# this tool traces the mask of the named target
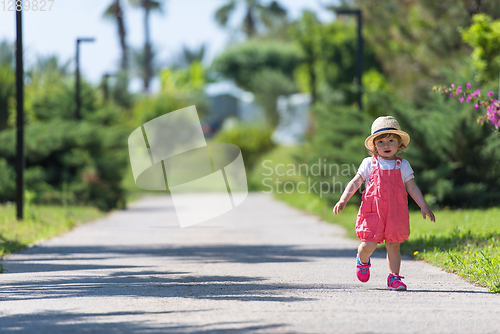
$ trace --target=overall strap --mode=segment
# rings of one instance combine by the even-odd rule
[[[372,169],[374,168],[378,168],[378,160],[376,155],[374,155],[373,157],[372,155],[371,164]]]
[[[396,157],[396,159],[395,168],[393,169],[399,170],[401,169],[402,159],[398,157]]]

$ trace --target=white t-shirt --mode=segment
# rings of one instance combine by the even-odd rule
[[[365,182],[365,187],[368,187],[368,183],[371,170],[372,162],[371,164],[372,157],[366,157],[362,162],[359,168],[357,173],[360,174]],[[408,161],[402,158],[401,169],[401,174],[404,185],[410,179],[414,178],[413,171]],[[389,170],[394,169],[396,160],[386,160],[378,157],[379,168],[383,170]]]

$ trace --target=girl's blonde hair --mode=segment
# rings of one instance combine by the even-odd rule
[[[374,138],[373,141],[373,147],[376,149],[373,151],[370,150],[368,151],[371,156],[375,156],[376,154],[378,157],[378,151],[377,153],[375,142],[380,139],[387,138],[391,136],[393,136],[397,139],[399,143],[398,152],[399,152],[403,151],[407,149],[407,146],[402,143],[402,139],[399,135],[392,133],[387,133],[383,134]]]

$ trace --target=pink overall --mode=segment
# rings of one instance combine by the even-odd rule
[[[368,186],[363,192],[361,205],[358,213],[355,231],[361,241],[365,241],[381,243],[385,240],[388,242],[401,243],[409,237],[410,232],[407,193],[403,183],[400,168],[403,159],[396,157],[395,169],[391,170],[383,170],[379,168],[377,156],[373,156],[371,169]]]

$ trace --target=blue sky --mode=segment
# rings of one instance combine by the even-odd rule
[[[96,37],[96,43],[81,44],[81,68],[84,75],[93,82],[98,82],[105,72],[113,72],[117,67],[120,53],[115,22],[103,19],[102,14],[112,0],[54,0],[51,11],[25,11],[23,28],[24,32],[25,62],[29,65],[37,55],[58,54],[62,60],[74,59],[76,37]],[[195,49],[203,43],[207,43],[207,62],[224,48],[230,38],[230,33],[217,25],[213,17],[217,8],[224,4],[225,0],[166,0],[164,14],[153,14],[151,22],[152,39],[159,52],[159,60],[165,62],[181,51],[183,44]],[[131,8],[125,5],[125,16],[128,44],[138,48],[143,45],[143,14],[141,10]],[[326,0],[283,0],[279,2],[289,11],[289,17],[297,18],[304,9],[311,9],[317,12],[322,21],[333,20],[333,15],[322,8],[321,3],[332,3]],[[8,0],[5,9],[0,2],[0,40],[15,41],[15,13],[8,11]],[[231,23],[235,25],[237,20],[241,21],[243,10],[240,11]]]

